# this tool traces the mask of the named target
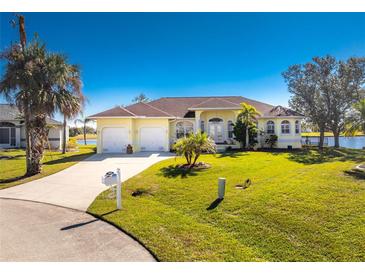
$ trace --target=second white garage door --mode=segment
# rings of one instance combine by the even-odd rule
[[[166,138],[166,129],[158,127],[148,127],[144,128],[140,128],[140,145],[141,151],[163,151],[165,150]]]
[[[112,127],[108,128],[104,128],[102,131],[102,141],[103,153],[125,153],[126,151],[126,147],[128,144],[128,131],[126,128],[122,127]]]

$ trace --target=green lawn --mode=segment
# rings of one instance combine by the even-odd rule
[[[90,156],[95,153],[95,145],[89,145],[87,146],[79,146],[79,151],[75,152],[68,152],[64,154],[57,152],[46,151],[43,161],[43,167],[41,173],[31,177],[23,177],[26,171],[25,154],[25,149],[12,149],[0,151],[0,156],[11,156],[11,159],[0,159],[0,189],[6,188],[31,181],[55,173],[64,169]]]
[[[249,152],[202,156],[201,160],[209,163],[213,166],[208,170],[183,173],[176,169],[175,165],[183,161],[179,159],[170,159],[156,164],[123,184],[123,210],[115,211],[114,191],[108,190],[99,195],[87,211],[115,224],[134,236],[148,248],[162,261],[365,261],[365,182],[363,174],[349,172],[357,163],[365,161],[365,152],[358,150],[339,150],[327,149],[321,156],[316,150],[305,150],[291,153]],[[227,177],[226,198],[219,204],[214,202],[217,196],[217,177]],[[234,187],[247,178],[252,179],[252,185],[243,191]],[[145,195],[134,197],[130,194],[138,189]]]

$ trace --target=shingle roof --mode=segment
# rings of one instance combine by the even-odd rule
[[[263,114],[266,116],[303,116],[303,115],[295,111],[285,107],[279,105],[277,106],[276,106],[269,111]]]
[[[91,118],[96,117],[138,117],[142,116],[147,117],[157,117],[178,118],[187,117],[192,118],[196,116],[193,110],[199,109],[216,108],[224,108],[239,109],[241,108],[240,103],[244,102],[253,106],[264,116],[282,116],[285,112],[287,116],[299,116],[293,111],[286,108],[284,110],[275,106],[250,99],[240,96],[214,96],[210,97],[165,97],[146,103],[139,103],[133,104],[124,108],[122,107],[116,107],[90,116]]]
[[[0,121],[7,121],[22,120],[24,119],[16,106],[8,104],[0,104]],[[46,120],[47,124],[60,125],[62,125],[62,123],[58,121],[51,118],[46,118]]]
[[[230,108],[239,109],[241,108],[240,104],[234,103],[229,101],[222,98],[210,98],[206,100],[189,108],[190,109],[197,109],[216,108]]]
[[[9,104],[0,104],[0,119],[1,121],[14,120],[20,120],[22,119],[21,114],[18,110],[17,107]]]
[[[90,116],[91,117],[133,117],[136,115],[129,111],[125,108],[121,106],[117,106],[115,107],[107,110]]]
[[[140,103],[133,104],[129,106],[126,107],[127,110],[133,113],[137,116],[156,117],[175,117],[170,114],[152,105],[152,104],[140,102]]]

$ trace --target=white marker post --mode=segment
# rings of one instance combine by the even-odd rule
[[[119,167],[117,170],[117,181],[118,179],[117,184],[117,209],[121,209],[122,205],[121,204],[121,172]]]
[[[218,197],[219,199],[223,199],[225,194],[225,189],[226,179],[224,178],[219,178],[218,181]]]

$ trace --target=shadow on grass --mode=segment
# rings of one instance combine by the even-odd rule
[[[189,176],[197,176],[197,173],[203,171],[203,169],[193,169],[195,168],[190,169],[182,168],[178,166],[172,165],[167,166],[169,167],[164,167],[160,169],[160,171],[159,175],[161,175],[168,178],[175,178],[177,177],[186,178]]]
[[[223,158],[227,157],[232,158],[236,158],[247,155],[247,152],[238,150],[234,150],[230,151],[227,151],[222,153],[217,156],[217,158]]]
[[[80,227],[94,222],[99,221],[99,219],[97,218],[94,219],[86,222],[79,223],[64,227],[60,229],[61,231],[68,230]],[[100,217],[102,217],[110,214],[119,210],[117,209],[110,211],[106,213],[100,215]]]
[[[84,160],[84,159],[89,157],[95,154],[94,152],[90,152],[90,153],[81,154],[73,155],[69,156],[54,160],[51,160],[43,163],[43,165],[51,165],[63,163],[72,162],[76,162]],[[48,157],[50,157],[49,155]]]
[[[25,155],[23,154],[19,154],[17,155],[12,155],[14,156],[10,155],[9,156],[7,155],[0,155],[0,160],[9,160],[21,158],[25,158]]]
[[[325,148],[321,151],[317,149],[306,149],[289,152],[288,159],[299,163],[308,164],[318,164],[327,162],[340,161],[348,161],[361,162],[365,161],[365,151],[353,149],[335,148]],[[272,154],[277,154],[276,152]]]
[[[358,170],[354,169],[352,170],[344,171],[344,173],[355,178],[356,179],[365,180],[365,172]]]
[[[206,210],[212,210],[216,208],[223,200],[224,199],[218,198],[214,200],[209,206]]]
[[[29,177],[31,176],[23,175],[21,176],[14,177],[12,178],[4,179],[0,179],[0,185],[3,184],[12,183],[12,182],[24,179]]]

